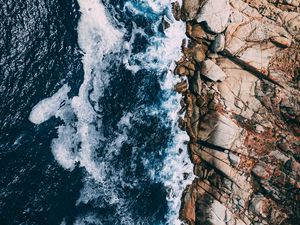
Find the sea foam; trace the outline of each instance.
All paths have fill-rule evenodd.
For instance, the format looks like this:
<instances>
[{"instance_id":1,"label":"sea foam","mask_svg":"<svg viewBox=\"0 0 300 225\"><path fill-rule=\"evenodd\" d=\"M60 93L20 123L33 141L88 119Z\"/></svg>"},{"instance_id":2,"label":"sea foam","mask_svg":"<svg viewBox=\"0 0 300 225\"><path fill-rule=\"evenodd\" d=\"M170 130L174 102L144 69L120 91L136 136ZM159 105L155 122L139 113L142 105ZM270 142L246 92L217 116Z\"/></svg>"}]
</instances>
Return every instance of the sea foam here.
<instances>
[{"instance_id":1,"label":"sea foam","mask_svg":"<svg viewBox=\"0 0 300 225\"><path fill-rule=\"evenodd\" d=\"M69 86L65 84L52 96L43 100L41 100L38 104L34 106L29 116L29 120L33 123L36 124L40 124L46 121L56 114L60 107L61 107L62 103L68 99L68 95L67 95L70 90Z\"/></svg>"},{"instance_id":2,"label":"sea foam","mask_svg":"<svg viewBox=\"0 0 300 225\"><path fill-rule=\"evenodd\" d=\"M182 191L193 180L192 167L186 150L179 154L178 149L186 149L185 142L189 140L186 133L178 129L177 124L179 103L181 96L173 91L173 85L181 79L174 77L172 71L175 65L174 61L179 59L181 52L181 42L185 35L184 23L175 21L171 14L170 0L151 1L153 0L141 1L142 6L138 8L130 1L124 5L124 10L128 8L132 12L146 17L156 15L158 19L152 23L152 30L157 34L148 38L149 45L144 52L132 53L131 47L137 35L140 34L147 37L146 32L140 27L133 23L133 29L131 38L125 42L123 28L117 28L114 24L114 19L108 14L100 0L79 0L81 15L78 26L78 43L84 54L82 59L84 70L84 78L78 96L68 99L67 94L71 89L65 84L58 92L51 97L43 100L34 107L29 118L33 123L39 124L54 116L60 117L65 123L58 127L58 137L52 141L52 151L55 158L60 165L66 169L72 170L77 164L85 169L84 187L76 204L86 204L93 201L97 202L98 207L106 207L105 203L116 206L115 217L119 218L120 223L128 225L137 224L145 224L142 219L138 221L130 212L131 203L126 201L123 197L122 191L118 190L116 184L123 188L133 188L139 186L139 180L135 178L126 179L125 171L121 169L116 171L113 165L119 154L122 146L130 141L130 135L129 131L132 125L131 120L140 120L141 114L140 110L124 113L118 124L115 132L114 139L107 140L102 130L103 120L101 113L102 106L98 101L104 94L104 90L108 87L110 75L107 70L113 60L120 60L128 69L135 73L142 69L155 72L154 75L166 74L160 80L160 87L163 93L163 102L148 109L144 109L144 113L160 115L160 111L166 112L167 118L162 118L162 122L171 127L171 138L168 147L164 150L166 157L163 163L163 169L157 173L151 162L151 156L146 155L142 161L143 165L149 168L149 176L156 182L161 182L169 191L167 199L169 209L166 218L168 225L180 224L178 216ZM90 223L98 218L90 213L85 216L78 218L75 224L84 223ZM135 172L138 149L134 147L131 154L130 169ZM158 30L163 16L170 23L170 27L162 33ZM116 53L123 53L120 59L114 58ZM101 147L101 156L96 154ZM183 174L188 174L188 179L184 179ZM149 15L145 11L149 11Z\"/></svg>"}]
</instances>

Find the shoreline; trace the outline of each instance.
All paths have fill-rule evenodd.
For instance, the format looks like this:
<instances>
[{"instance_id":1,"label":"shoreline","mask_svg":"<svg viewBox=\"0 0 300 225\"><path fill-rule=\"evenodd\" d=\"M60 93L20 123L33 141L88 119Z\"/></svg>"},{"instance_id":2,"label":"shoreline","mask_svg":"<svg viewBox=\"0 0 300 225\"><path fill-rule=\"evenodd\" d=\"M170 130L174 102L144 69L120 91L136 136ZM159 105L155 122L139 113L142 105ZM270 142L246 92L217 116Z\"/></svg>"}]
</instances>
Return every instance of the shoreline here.
<instances>
[{"instance_id":1,"label":"shoreline","mask_svg":"<svg viewBox=\"0 0 300 225\"><path fill-rule=\"evenodd\" d=\"M300 1L273 1L255 0L251 1L233 0L212 0L202 1L184 0L181 7L178 2L172 3L174 18L186 22L187 39L182 42L182 57L177 63L174 74L182 79L174 86L175 90L182 95L181 108L178 124L181 129L187 132L190 138L187 150L194 165L195 178L192 184L187 186L183 194L179 218L187 224L296 224L300 216L297 210L300 203L300 164L299 160L300 146L300 101Z\"/></svg>"}]
</instances>

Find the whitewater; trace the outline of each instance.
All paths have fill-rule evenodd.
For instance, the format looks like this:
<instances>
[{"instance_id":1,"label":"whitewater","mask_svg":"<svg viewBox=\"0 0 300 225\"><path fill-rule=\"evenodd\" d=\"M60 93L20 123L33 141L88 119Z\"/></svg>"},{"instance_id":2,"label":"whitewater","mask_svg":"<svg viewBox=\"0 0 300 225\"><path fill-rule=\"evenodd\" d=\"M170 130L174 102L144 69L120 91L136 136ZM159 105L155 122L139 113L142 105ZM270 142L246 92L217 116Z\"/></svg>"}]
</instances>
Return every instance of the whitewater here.
<instances>
[{"instance_id":1,"label":"whitewater","mask_svg":"<svg viewBox=\"0 0 300 225\"><path fill-rule=\"evenodd\" d=\"M126 225L139 224L160 224L181 225L178 218L182 191L193 179L193 168L186 150L187 134L177 128L178 114L181 96L173 91L174 84L181 80L172 73L175 66L175 61L179 59L181 42L185 37L185 25L173 18L171 11L171 1L166 0L152 1L125 1L121 3L117 1L78 0L80 15L78 26L78 43L82 53L82 61L84 74L83 81L76 96L70 97L71 85L65 84L53 95L41 100L33 108L28 119L38 126L53 117L62 122L57 128L57 138L52 140L51 148L55 160L66 170L72 172L76 167L84 170L83 185L76 205L82 208L90 206L76 217L74 224L122 224ZM162 21L169 23L170 27L162 30ZM66 224L65 219L60 224Z\"/></svg>"}]
</instances>

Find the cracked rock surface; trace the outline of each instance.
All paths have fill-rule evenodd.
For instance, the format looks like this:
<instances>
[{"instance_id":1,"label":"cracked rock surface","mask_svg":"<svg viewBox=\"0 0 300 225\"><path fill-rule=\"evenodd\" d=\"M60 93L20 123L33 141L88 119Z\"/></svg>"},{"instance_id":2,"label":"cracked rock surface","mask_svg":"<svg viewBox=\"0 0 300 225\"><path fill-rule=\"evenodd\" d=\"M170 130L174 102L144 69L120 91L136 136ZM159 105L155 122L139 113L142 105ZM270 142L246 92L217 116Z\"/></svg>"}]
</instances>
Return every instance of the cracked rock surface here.
<instances>
[{"instance_id":1,"label":"cracked rock surface","mask_svg":"<svg viewBox=\"0 0 300 225\"><path fill-rule=\"evenodd\" d=\"M173 4L175 18L185 21L187 38L182 45L182 58L178 61L174 73L183 80L175 86L175 90L182 94L182 110L180 110L179 126L188 133L190 140L187 147L193 164L196 177L192 184L187 187L183 194L180 218L184 223L192 225L209 224L217 225L284 224L299 224L300 218L300 22L300 0L184 0L181 7L178 2Z\"/></svg>"}]
</instances>

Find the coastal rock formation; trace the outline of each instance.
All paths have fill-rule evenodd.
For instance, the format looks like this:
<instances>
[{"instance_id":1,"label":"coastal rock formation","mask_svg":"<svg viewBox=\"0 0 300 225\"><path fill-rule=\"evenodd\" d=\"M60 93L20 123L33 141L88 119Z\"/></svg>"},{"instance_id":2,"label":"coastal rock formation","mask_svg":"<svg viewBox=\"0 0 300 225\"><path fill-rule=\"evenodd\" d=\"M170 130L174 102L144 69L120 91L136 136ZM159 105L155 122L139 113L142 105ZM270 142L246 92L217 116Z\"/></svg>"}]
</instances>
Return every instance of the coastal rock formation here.
<instances>
[{"instance_id":1,"label":"coastal rock formation","mask_svg":"<svg viewBox=\"0 0 300 225\"><path fill-rule=\"evenodd\" d=\"M174 87L182 96L182 111L186 113L179 120L179 127L186 131L190 137L188 149L194 168L195 180L183 192L180 219L187 224L241 225L260 224L299 224L300 216L300 20L300 0L222 0L190 1L186 0L180 8L179 3L175 3L176 18L186 21L186 32L188 39L182 43L182 57L177 63L175 73L183 80Z\"/></svg>"}]
</instances>

